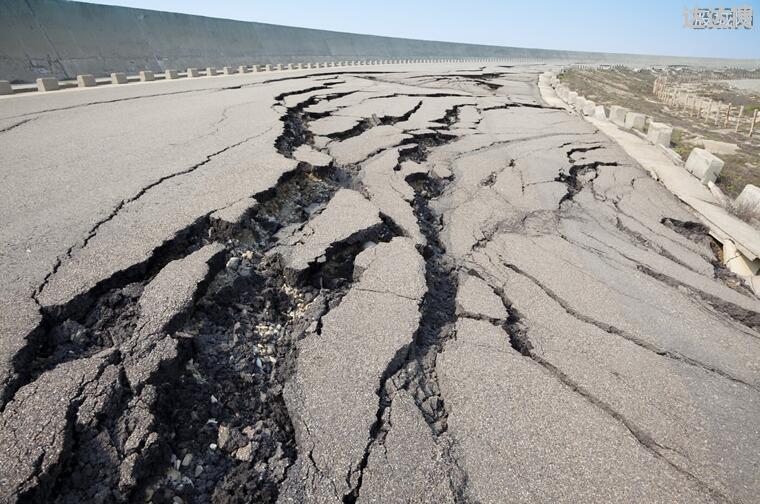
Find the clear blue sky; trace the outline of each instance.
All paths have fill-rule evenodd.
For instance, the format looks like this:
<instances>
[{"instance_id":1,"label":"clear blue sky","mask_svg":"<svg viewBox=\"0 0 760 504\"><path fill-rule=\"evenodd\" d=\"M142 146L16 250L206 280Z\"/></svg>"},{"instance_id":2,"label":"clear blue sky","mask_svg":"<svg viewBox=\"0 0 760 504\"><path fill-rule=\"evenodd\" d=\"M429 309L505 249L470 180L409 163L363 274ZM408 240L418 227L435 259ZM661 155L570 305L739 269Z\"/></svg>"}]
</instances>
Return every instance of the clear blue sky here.
<instances>
[{"instance_id":1,"label":"clear blue sky","mask_svg":"<svg viewBox=\"0 0 760 504\"><path fill-rule=\"evenodd\" d=\"M541 1L533 0L325 0L321 1L287 0L91 0L91 2L202 15L207 16L350 32L435 40L539 48L669 55L736 58L760 58L760 4L760 0L740 0L735 3L706 3L700 0L644 0L623 2L610 0ZM683 28L683 9L697 7L732 7L741 5L751 6L755 14L755 27L751 30L692 30Z\"/></svg>"}]
</instances>

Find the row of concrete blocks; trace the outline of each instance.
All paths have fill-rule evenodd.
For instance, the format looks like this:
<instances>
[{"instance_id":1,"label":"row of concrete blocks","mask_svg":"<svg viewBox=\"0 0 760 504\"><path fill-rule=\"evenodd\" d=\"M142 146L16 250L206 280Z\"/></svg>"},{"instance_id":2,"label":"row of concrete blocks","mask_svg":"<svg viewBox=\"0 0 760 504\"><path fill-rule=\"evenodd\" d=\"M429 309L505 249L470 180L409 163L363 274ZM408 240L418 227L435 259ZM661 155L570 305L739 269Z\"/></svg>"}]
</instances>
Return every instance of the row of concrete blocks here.
<instances>
[{"instance_id":1,"label":"row of concrete blocks","mask_svg":"<svg viewBox=\"0 0 760 504\"><path fill-rule=\"evenodd\" d=\"M703 184L715 183L724 166L724 161L705 149L695 147L690 153L684 165L685 169L699 180ZM644 132L647 122L646 116L640 113L632 112L623 107L613 105L610 109L610 121L625 129L634 129ZM654 144L669 148L673 131L670 125L649 120L646 138Z\"/></svg>"},{"instance_id":2,"label":"row of concrete blocks","mask_svg":"<svg viewBox=\"0 0 760 504\"><path fill-rule=\"evenodd\" d=\"M560 98L580 113L587 116L593 116L602 119L606 119L606 114L603 105L596 105L595 101L589 100L575 92L568 89L566 85L560 83L560 82L556 76L551 76L551 82Z\"/></svg>"},{"instance_id":3,"label":"row of concrete blocks","mask_svg":"<svg viewBox=\"0 0 760 504\"><path fill-rule=\"evenodd\" d=\"M734 273L748 280L754 292L760 297L760 258L751 261L742 254L732 240L723 240L723 263ZM694 148L687 159L684 168L714 192L717 188L713 185L725 164L721 159L704 149ZM647 123L645 114L636 113L619 106L611 106L609 120L622 128L644 132ZM732 205L743 212L749 212L760 216L760 188L751 184L747 184ZM592 102L567 89L554 75L549 74L544 79L548 77L560 97L586 115L592 115L591 107ZM654 144L669 147L673 130L671 126L649 120L646 138ZM601 119L606 119L603 106L593 106L593 115Z\"/></svg>"},{"instance_id":4,"label":"row of concrete blocks","mask_svg":"<svg viewBox=\"0 0 760 504\"><path fill-rule=\"evenodd\" d=\"M236 68L226 66L222 68L221 74L226 75L240 74L252 72L273 71L319 68L355 66L385 64L408 64L423 63L456 62L467 61L462 59L397 59L391 60L386 59L382 60L365 60L326 62L254 65L250 66L240 66ZM60 89L59 79L52 77L44 77L36 79L37 89L41 92L52 91ZM196 68L188 68L184 76L190 78L204 76L215 76L220 74L219 70L213 67L207 67L204 72ZM89 74L77 75L77 86L81 88L88 87L96 87L98 83L93 75ZM125 73L111 73L111 84L127 84L130 80ZM139 80L143 82L156 80L156 75L153 71L139 71ZM8 81L0 80L0 95L13 94L13 89ZM164 80L178 79L183 76L178 70L171 69L164 71Z\"/></svg>"},{"instance_id":5,"label":"row of concrete blocks","mask_svg":"<svg viewBox=\"0 0 760 504\"><path fill-rule=\"evenodd\" d=\"M635 130L646 134L646 138L653 144L669 148L673 131L672 127L666 124L648 120L645 114L631 111L625 107L614 105L610 107L609 116L606 115L604 108L570 90L555 77L552 81L559 96L567 103L583 114L601 119L607 119L621 128L629 130ZM684 168L706 185L710 182L714 183L722 170L725 162L705 149L695 148L691 151Z\"/></svg>"}]
</instances>

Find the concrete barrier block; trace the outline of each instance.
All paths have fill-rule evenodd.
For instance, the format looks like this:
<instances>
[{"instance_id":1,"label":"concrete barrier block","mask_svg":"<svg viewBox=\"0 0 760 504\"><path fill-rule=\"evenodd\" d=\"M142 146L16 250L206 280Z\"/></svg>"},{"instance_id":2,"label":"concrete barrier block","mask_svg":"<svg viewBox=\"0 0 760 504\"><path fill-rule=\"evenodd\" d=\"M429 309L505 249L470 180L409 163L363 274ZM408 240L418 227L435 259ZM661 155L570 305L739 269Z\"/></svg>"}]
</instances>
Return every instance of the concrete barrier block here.
<instances>
[{"instance_id":1,"label":"concrete barrier block","mask_svg":"<svg viewBox=\"0 0 760 504\"><path fill-rule=\"evenodd\" d=\"M590 100L585 100L585 101L582 107L582 111L584 115L589 116L593 116L596 108L596 103Z\"/></svg>"},{"instance_id":2,"label":"concrete barrier block","mask_svg":"<svg viewBox=\"0 0 760 504\"><path fill-rule=\"evenodd\" d=\"M222 73L225 75L233 75L235 72L233 68L228 66L224 66L222 70Z\"/></svg>"},{"instance_id":3,"label":"concrete barrier block","mask_svg":"<svg viewBox=\"0 0 760 504\"><path fill-rule=\"evenodd\" d=\"M669 147L673 131L672 127L666 124L651 121L647 131L647 137L653 144L657 145L657 144Z\"/></svg>"},{"instance_id":4,"label":"concrete barrier block","mask_svg":"<svg viewBox=\"0 0 760 504\"><path fill-rule=\"evenodd\" d=\"M8 80L0 80L0 95L8 95L13 94L13 90Z\"/></svg>"},{"instance_id":5,"label":"concrete barrier block","mask_svg":"<svg viewBox=\"0 0 760 504\"><path fill-rule=\"evenodd\" d=\"M139 74L140 81L145 82L150 81L154 81L155 79L154 73L151 71L140 71ZM189 69L188 71L188 76L189 74Z\"/></svg>"},{"instance_id":6,"label":"concrete barrier block","mask_svg":"<svg viewBox=\"0 0 760 504\"><path fill-rule=\"evenodd\" d=\"M748 259L739 251L734 243L730 240L723 241L723 264L732 272L741 277L751 277L757 275L760 270L760 259L755 259L753 262Z\"/></svg>"},{"instance_id":7,"label":"concrete barrier block","mask_svg":"<svg viewBox=\"0 0 760 504\"><path fill-rule=\"evenodd\" d=\"M734 205L741 208L760 213L760 188L752 184L747 184L736 199Z\"/></svg>"},{"instance_id":8,"label":"concrete barrier block","mask_svg":"<svg viewBox=\"0 0 760 504\"><path fill-rule=\"evenodd\" d=\"M646 116L643 114L635 112L628 112L626 115L625 122L624 124L626 128L631 129L636 129L643 132L645 130L646 120Z\"/></svg>"},{"instance_id":9,"label":"concrete barrier block","mask_svg":"<svg viewBox=\"0 0 760 504\"><path fill-rule=\"evenodd\" d=\"M178 79L178 70L169 69L165 71L165 79L169 80Z\"/></svg>"},{"instance_id":10,"label":"concrete barrier block","mask_svg":"<svg viewBox=\"0 0 760 504\"><path fill-rule=\"evenodd\" d=\"M207 67L206 70L206 76L214 76L218 75L216 68L212 67Z\"/></svg>"},{"instance_id":11,"label":"concrete barrier block","mask_svg":"<svg viewBox=\"0 0 760 504\"><path fill-rule=\"evenodd\" d=\"M238 67L238 73L242 74L247 73L248 73L248 69L247 66L243 65L242 65Z\"/></svg>"},{"instance_id":12,"label":"concrete barrier block","mask_svg":"<svg viewBox=\"0 0 760 504\"><path fill-rule=\"evenodd\" d=\"M43 92L51 91L59 89L59 83L57 78L51 77L46 77L44 78L40 78L36 79L37 87L38 91Z\"/></svg>"},{"instance_id":13,"label":"concrete barrier block","mask_svg":"<svg viewBox=\"0 0 760 504\"><path fill-rule=\"evenodd\" d=\"M77 83L78 87L82 88L87 87L94 87L98 85L93 75L89 74L83 74L77 76Z\"/></svg>"},{"instance_id":14,"label":"concrete barrier block","mask_svg":"<svg viewBox=\"0 0 760 504\"><path fill-rule=\"evenodd\" d=\"M275 70L280 71L283 69L283 65L281 64L276 64L275 66Z\"/></svg>"},{"instance_id":15,"label":"concrete barrier block","mask_svg":"<svg viewBox=\"0 0 760 504\"><path fill-rule=\"evenodd\" d=\"M607 118L605 110L603 105L597 105L594 110L594 112L593 116L598 119L601 119L606 120Z\"/></svg>"},{"instance_id":16,"label":"concrete barrier block","mask_svg":"<svg viewBox=\"0 0 760 504\"><path fill-rule=\"evenodd\" d=\"M272 66L269 64L265 64L263 68L264 71L270 71L272 70Z\"/></svg>"},{"instance_id":17,"label":"concrete barrier block","mask_svg":"<svg viewBox=\"0 0 760 504\"><path fill-rule=\"evenodd\" d=\"M111 78L112 84L126 84L128 81L125 73L111 73Z\"/></svg>"},{"instance_id":18,"label":"concrete barrier block","mask_svg":"<svg viewBox=\"0 0 760 504\"><path fill-rule=\"evenodd\" d=\"M251 66L251 72L253 73L257 73L257 72L261 71L260 66L255 64Z\"/></svg>"},{"instance_id":19,"label":"concrete barrier block","mask_svg":"<svg viewBox=\"0 0 760 504\"><path fill-rule=\"evenodd\" d=\"M614 105L610 107L609 118L612 122L620 126L625 127L625 119L627 114L630 110L620 106Z\"/></svg>"},{"instance_id":20,"label":"concrete barrier block","mask_svg":"<svg viewBox=\"0 0 760 504\"><path fill-rule=\"evenodd\" d=\"M188 68L187 71L187 77L190 78L196 78L200 76L200 71L196 68Z\"/></svg>"},{"instance_id":21,"label":"concrete barrier block","mask_svg":"<svg viewBox=\"0 0 760 504\"><path fill-rule=\"evenodd\" d=\"M704 149L698 148L694 148L691 152L684 167L705 185L709 182L715 182L723 167L724 163L721 159Z\"/></svg>"}]
</instances>

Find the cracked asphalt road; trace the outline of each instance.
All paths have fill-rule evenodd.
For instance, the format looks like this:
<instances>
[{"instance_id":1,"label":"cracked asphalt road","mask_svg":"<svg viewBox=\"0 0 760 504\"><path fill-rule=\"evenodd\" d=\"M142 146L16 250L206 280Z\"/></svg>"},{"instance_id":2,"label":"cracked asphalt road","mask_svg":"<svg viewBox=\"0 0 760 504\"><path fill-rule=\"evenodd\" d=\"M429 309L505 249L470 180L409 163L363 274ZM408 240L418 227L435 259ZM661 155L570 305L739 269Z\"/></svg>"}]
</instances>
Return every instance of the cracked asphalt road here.
<instances>
[{"instance_id":1,"label":"cracked asphalt road","mask_svg":"<svg viewBox=\"0 0 760 504\"><path fill-rule=\"evenodd\" d=\"M0 206L0 502L431 502L716 502L753 503L760 492L760 301L730 281L713 254L710 238L687 209L608 139L579 117L543 104L536 83L541 67L444 64L361 72L307 71L187 80L0 99Z\"/></svg>"}]
</instances>

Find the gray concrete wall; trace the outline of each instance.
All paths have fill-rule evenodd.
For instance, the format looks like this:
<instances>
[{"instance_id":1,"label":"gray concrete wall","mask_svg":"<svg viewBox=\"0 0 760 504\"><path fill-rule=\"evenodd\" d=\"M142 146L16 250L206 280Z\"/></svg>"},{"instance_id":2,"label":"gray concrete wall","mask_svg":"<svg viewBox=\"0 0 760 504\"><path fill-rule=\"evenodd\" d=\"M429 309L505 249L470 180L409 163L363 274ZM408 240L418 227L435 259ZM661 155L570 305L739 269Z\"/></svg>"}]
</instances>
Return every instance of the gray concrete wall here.
<instances>
[{"instance_id":1,"label":"gray concrete wall","mask_svg":"<svg viewBox=\"0 0 760 504\"><path fill-rule=\"evenodd\" d=\"M61 79L75 78L77 74L87 73L102 76L115 72L135 73L141 70L185 69L191 67L250 65L254 64L389 58L457 58L486 57L556 59L572 62L628 63L633 65L686 63L707 65L758 66L760 61L741 61L658 57L545 50L427 41L353 34L126 8L56 0L0 0L0 79L26 83L42 76L55 76Z\"/></svg>"}]
</instances>

